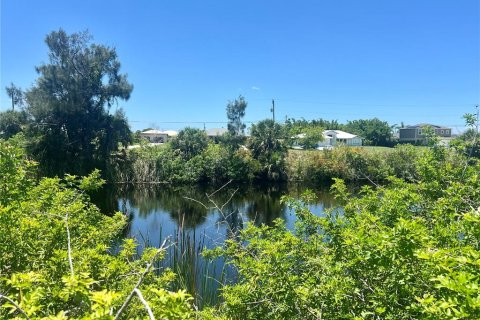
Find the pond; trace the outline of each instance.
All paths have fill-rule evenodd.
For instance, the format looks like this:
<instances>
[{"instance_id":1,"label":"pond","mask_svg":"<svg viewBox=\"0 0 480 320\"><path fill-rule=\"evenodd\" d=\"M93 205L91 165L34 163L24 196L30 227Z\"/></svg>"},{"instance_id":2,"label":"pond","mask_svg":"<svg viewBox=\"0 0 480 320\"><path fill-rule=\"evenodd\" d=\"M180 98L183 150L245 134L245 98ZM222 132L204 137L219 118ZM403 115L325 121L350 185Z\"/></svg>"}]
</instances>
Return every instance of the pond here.
<instances>
[{"instance_id":1,"label":"pond","mask_svg":"<svg viewBox=\"0 0 480 320\"><path fill-rule=\"evenodd\" d=\"M314 214L322 215L326 209L335 207L337 203L327 186L310 186L294 184L259 185L229 185L219 188L204 186L188 186L176 187L161 185L152 187L136 186L123 187L107 186L99 193L93 196L92 200L105 212L121 211L129 217L129 224L123 236L137 238L139 254L145 246L159 247L166 238L171 245L166 258L160 266L172 268L178 276L173 289L184 288L196 296L197 307L217 303L218 289L221 284L235 281L235 272L228 267L222 259L207 261L201 257L201 251L205 248L214 248L223 244L226 239L236 239L238 233L249 221L257 225L264 224L271 225L275 219L283 219L289 229L293 229L296 220L295 213L279 201L284 194L297 198L307 189L313 190L317 197L317 201L309 207Z\"/></svg>"}]
</instances>

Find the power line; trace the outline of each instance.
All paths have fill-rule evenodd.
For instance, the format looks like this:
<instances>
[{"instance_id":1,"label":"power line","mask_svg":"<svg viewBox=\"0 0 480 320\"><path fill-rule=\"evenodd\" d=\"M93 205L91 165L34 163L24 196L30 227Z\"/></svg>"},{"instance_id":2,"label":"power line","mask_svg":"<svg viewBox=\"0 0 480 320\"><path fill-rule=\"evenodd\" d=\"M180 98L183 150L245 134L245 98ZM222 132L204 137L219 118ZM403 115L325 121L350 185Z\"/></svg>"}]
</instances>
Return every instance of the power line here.
<instances>
[{"instance_id":1,"label":"power line","mask_svg":"<svg viewBox=\"0 0 480 320\"><path fill-rule=\"evenodd\" d=\"M421 107L452 107L467 106L471 106L472 103L445 104L428 103L418 104L400 104L378 103L358 103L336 102L318 101L308 100L284 99L280 99L276 98L277 101L293 103L306 104L334 105L355 106L361 106L384 107L416 107L414 108ZM268 101L268 99L249 99L249 102L256 101Z\"/></svg>"}]
</instances>

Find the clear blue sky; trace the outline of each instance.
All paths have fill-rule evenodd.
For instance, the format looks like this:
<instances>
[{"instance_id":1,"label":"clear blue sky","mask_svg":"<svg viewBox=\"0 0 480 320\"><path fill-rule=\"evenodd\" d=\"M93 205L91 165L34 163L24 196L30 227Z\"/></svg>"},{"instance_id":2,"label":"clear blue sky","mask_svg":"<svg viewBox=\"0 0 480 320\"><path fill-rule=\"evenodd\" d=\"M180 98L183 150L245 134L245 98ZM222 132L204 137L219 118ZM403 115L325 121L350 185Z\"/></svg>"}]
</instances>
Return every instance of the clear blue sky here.
<instances>
[{"instance_id":1,"label":"clear blue sky","mask_svg":"<svg viewBox=\"0 0 480 320\"><path fill-rule=\"evenodd\" d=\"M451 126L461 130L463 113L475 111L475 105L480 103L480 0L363 0L307 1L215 0L192 1L56 0L1 0L1 111L10 107L4 88L11 82L25 89L33 85L37 77L34 67L47 60L46 33L62 28L70 33L89 29L96 43L115 46L124 71L134 86L131 100L117 104L124 109L134 130L153 126L162 129L178 129L188 125L202 128L205 121L207 128L226 126L225 105L240 94L244 95L248 102L245 120L254 122L271 116L270 110L271 100L275 98L276 118L283 121L286 117L312 119L321 118L341 121L378 117L392 124L412 124L424 122Z\"/></svg>"}]
</instances>

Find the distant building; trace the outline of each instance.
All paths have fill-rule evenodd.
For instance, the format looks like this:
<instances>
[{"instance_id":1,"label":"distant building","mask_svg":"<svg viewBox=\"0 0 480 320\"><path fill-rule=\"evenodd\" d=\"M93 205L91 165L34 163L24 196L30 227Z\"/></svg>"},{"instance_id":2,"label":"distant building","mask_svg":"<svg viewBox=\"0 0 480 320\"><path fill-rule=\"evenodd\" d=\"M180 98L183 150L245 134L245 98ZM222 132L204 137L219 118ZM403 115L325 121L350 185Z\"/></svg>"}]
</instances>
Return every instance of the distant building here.
<instances>
[{"instance_id":1,"label":"distant building","mask_svg":"<svg viewBox=\"0 0 480 320\"><path fill-rule=\"evenodd\" d=\"M228 129L222 128L212 128L210 129L206 129L205 131L206 135L210 138L214 138L219 137L228 132Z\"/></svg>"},{"instance_id":2,"label":"distant building","mask_svg":"<svg viewBox=\"0 0 480 320\"><path fill-rule=\"evenodd\" d=\"M162 131L154 129L150 129L152 130L147 130L140 133L140 137L145 139L149 141L151 143L164 143L170 140L170 139L178 134L177 132L172 130Z\"/></svg>"},{"instance_id":3,"label":"distant building","mask_svg":"<svg viewBox=\"0 0 480 320\"><path fill-rule=\"evenodd\" d=\"M327 130L323 132L324 137L327 138L325 141L330 141L330 145L333 146L341 145L354 146L362 146L362 138L356 135L339 130Z\"/></svg>"},{"instance_id":4,"label":"distant building","mask_svg":"<svg viewBox=\"0 0 480 320\"><path fill-rule=\"evenodd\" d=\"M425 133L428 127L429 128L433 129L435 135L441 138L449 138L452 136L452 132L451 128L430 124L423 123L399 129L399 142L404 142L421 143L425 142L426 137Z\"/></svg>"},{"instance_id":5,"label":"distant building","mask_svg":"<svg viewBox=\"0 0 480 320\"><path fill-rule=\"evenodd\" d=\"M318 149L331 148L335 146L343 145L350 146L362 146L362 138L356 135L339 130L325 130L323 133L323 141L318 142L317 147ZM302 149L303 147L297 143L294 143L292 147L295 149ZM296 138L304 138L305 134L297 134Z\"/></svg>"}]
</instances>

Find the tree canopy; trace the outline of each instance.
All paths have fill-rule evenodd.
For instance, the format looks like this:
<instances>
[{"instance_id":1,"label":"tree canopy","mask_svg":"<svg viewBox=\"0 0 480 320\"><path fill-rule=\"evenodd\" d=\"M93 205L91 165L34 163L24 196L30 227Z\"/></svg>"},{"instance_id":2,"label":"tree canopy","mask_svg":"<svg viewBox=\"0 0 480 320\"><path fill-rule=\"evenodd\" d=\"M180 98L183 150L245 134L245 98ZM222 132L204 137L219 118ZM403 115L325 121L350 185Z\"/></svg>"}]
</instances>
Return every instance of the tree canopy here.
<instances>
[{"instance_id":1,"label":"tree canopy","mask_svg":"<svg viewBox=\"0 0 480 320\"><path fill-rule=\"evenodd\" d=\"M204 131L194 128L188 127L183 130L181 130L177 136L171 141L172 148L178 150L182 153L182 157L186 160L188 160L201 153L207 148L208 144L208 139Z\"/></svg>"},{"instance_id":2,"label":"tree canopy","mask_svg":"<svg viewBox=\"0 0 480 320\"><path fill-rule=\"evenodd\" d=\"M364 119L349 121L344 126L344 130L362 137L365 145L382 146L392 146L393 144L392 128L387 122L379 120L377 117L372 119Z\"/></svg>"},{"instance_id":3,"label":"tree canopy","mask_svg":"<svg viewBox=\"0 0 480 320\"><path fill-rule=\"evenodd\" d=\"M277 123L270 119L266 119L252 126L251 131L251 135L248 145L254 158L258 160L263 168L262 173L262 179L273 180L279 180L283 178L285 174L285 161L286 149L284 141L284 132L281 126Z\"/></svg>"},{"instance_id":4,"label":"tree canopy","mask_svg":"<svg viewBox=\"0 0 480 320\"><path fill-rule=\"evenodd\" d=\"M241 121L245 115L245 111L247 106L247 103L241 94L238 98L233 101L229 101L226 108L228 121L228 129L231 134L238 136L244 134L245 124Z\"/></svg>"},{"instance_id":5,"label":"tree canopy","mask_svg":"<svg viewBox=\"0 0 480 320\"><path fill-rule=\"evenodd\" d=\"M10 138L16 134L23 131L24 128L27 124L27 115L24 111L8 110L0 113L0 138L6 139Z\"/></svg>"},{"instance_id":6,"label":"tree canopy","mask_svg":"<svg viewBox=\"0 0 480 320\"><path fill-rule=\"evenodd\" d=\"M21 88L18 87L11 83L10 86L7 86L6 89L7 94L11 100L12 108L13 111L15 107L16 106L22 106L24 101L24 94Z\"/></svg>"},{"instance_id":7,"label":"tree canopy","mask_svg":"<svg viewBox=\"0 0 480 320\"><path fill-rule=\"evenodd\" d=\"M48 34L45 40L49 50L49 62L36 67L39 77L33 87L26 92L27 110L33 121L29 129L31 152L40 163L43 173L49 175L68 173L85 174L96 168L104 168L110 153L118 148L118 143L125 144L130 140L130 133L125 116L120 109L113 114L109 110L119 99L128 100L134 87L127 81L127 76L120 73L120 63L115 49L91 43L92 38L88 32L74 33L70 35L61 29Z\"/></svg>"}]
</instances>

